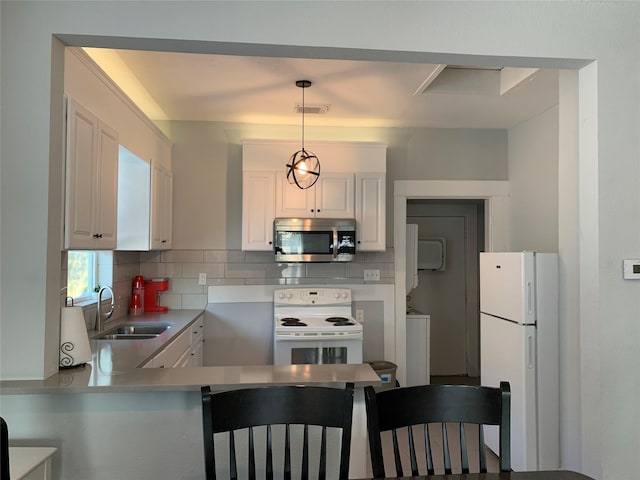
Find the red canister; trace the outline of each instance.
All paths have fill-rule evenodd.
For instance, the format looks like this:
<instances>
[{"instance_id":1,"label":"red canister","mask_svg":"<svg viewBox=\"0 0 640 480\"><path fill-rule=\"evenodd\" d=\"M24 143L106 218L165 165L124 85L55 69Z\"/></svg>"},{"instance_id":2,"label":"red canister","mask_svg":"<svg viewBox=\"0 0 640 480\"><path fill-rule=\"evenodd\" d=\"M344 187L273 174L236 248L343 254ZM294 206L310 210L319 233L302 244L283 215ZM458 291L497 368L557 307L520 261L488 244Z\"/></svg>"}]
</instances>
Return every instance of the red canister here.
<instances>
[{"instance_id":1,"label":"red canister","mask_svg":"<svg viewBox=\"0 0 640 480\"><path fill-rule=\"evenodd\" d=\"M145 296L145 284L143 276L138 275L133 278L132 291L130 314L133 315L140 315L144 312Z\"/></svg>"}]
</instances>

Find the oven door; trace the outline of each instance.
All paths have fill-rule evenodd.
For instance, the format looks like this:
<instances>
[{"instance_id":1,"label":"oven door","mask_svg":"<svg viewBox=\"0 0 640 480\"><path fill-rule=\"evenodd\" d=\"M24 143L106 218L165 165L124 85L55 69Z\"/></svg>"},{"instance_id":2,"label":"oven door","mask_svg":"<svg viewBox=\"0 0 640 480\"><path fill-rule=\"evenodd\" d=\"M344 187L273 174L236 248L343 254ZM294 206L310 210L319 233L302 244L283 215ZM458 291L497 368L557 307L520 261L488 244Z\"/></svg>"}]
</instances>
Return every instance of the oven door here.
<instances>
[{"instance_id":1,"label":"oven door","mask_svg":"<svg viewBox=\"0 0 640 480\"><path fill-rule=\"evenodd\" d=\"M362 363L362 339L302 340L276 339L274 346L274 365L313 364L358 364Z\"/></svg>"}]
</instances>

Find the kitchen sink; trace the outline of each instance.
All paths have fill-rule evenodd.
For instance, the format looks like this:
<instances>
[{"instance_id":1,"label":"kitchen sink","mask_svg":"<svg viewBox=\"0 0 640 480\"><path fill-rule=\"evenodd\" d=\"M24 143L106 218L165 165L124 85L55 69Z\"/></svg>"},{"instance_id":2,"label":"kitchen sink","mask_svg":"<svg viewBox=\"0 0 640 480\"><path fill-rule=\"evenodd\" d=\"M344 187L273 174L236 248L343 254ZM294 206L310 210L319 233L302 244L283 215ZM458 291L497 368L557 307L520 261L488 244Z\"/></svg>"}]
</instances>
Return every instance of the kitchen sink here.
<instances>
[{"instance_id":1,"label":"kitchen sink","mask_svg":"<svg viewBox=\"0 0 640 480\"><path fill-rule=\"evenodd\" d=\"M151 339L155 338L159 336L159 334L104 334L93 338L100 340L134 340Z\"/></svg>"},{"instance_id":2,"label":"kitchen sink","mask_svg":"<svg viewBox=\"0 0 640 480\"><path fill-rule=\"evenodd\" d=\"M145 323L124 323L116 326L92 338L99 340L116 340L127 339L131 340L150 339L155 338L173 325L166 323L155 324Z\"/></svg>"}]
</instances>

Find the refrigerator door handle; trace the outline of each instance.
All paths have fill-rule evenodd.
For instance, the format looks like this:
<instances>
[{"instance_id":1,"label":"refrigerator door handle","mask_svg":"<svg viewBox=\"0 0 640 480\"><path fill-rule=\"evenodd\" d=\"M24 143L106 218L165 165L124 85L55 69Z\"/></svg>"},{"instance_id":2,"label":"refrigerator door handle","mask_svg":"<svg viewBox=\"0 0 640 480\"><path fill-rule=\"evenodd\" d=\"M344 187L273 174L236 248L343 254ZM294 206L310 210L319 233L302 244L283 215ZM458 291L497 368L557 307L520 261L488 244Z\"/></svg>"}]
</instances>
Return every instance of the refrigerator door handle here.
<instances>
[{"instance_id":1,"label":"refrigerator door handle","mask_svg":"<svg viewBox=\"0 0 640 480\"><path fill-rule=\"evenodd\" d=\"M526 289L527 287L527 314L532 316L533 312L533 305L532 290L532 286L531 282L527 282Z\"/></svg>"},{"instance_id":2,"label":"refrigerator door handle","mask_svg":"<svg viewBox=\"0 0 640 480\"><path fill-rule=\"evenodd\" d=\"M534 358L535 352L533 343L533 339L532 335L528 335L527 338L527 366L529 369L533 369L535 365L535 356Z\"/></svg>"}]
</instances>

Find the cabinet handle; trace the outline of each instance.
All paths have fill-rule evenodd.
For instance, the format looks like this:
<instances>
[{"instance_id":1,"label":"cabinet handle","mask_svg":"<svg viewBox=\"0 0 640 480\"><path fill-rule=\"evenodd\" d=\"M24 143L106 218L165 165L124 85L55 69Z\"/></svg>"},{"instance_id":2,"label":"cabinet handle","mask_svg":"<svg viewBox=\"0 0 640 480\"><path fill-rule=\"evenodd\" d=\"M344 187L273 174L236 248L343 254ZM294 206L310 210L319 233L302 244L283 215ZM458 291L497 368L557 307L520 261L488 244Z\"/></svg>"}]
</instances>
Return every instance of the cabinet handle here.
<instances>
[{"instance_id":1,"label":"cabinet handle","mask_svg":"<svg viewBox=\"0 0 640 480\"><path fill-rule=\"evenodd\" d=\"M358 239L357 243L360 244L361 243Z\"/></svg>"},{"instance_id":2,"label":"cabinet handle","mask_svg":"<svg viewBox=\"0 0 640 480\"><path fill-rule=\"evenodd\" d=\"M319 213L320 213L320 209L317 209L316 212Z\"/></svg>"},{"instance_id":3,"label":"cabinet handle","mask_svg":"<svg viewBox=\"0 0 640 480\"><path fill-rule=\"evenodd\" d=\"M161 243L165 243L168 241L166 240L162 240Z\"/></svg>"},{"instance_id":4,"label":"cabinet handle","mask_svg":"<svg viewBox=\"0 0 640 480\"><path fill-rule=\"evenodd\" d=\"M313 213L314 211L314 209L310 209L310 212Z\"/></svg>"},{"instance_id":5,"label":"cabinet handle","mask_svg":"<svg viewBox=\"0 0 640 480\"><path fill-rule=\"evenodd\" d=\"M95 238L102 238L102 234L99 234L97 233L92 236Z\"/></svg>"},{"instance_id":6,"label":"cabinet handle","mask_svg":"<svg viewBox=\"0 0 640 480\"><path fill-rule=\"evenodd\" d=\"M269 241L268 244L271 245L272 245L272 241Z\"/></svg>"}]
</instances>

